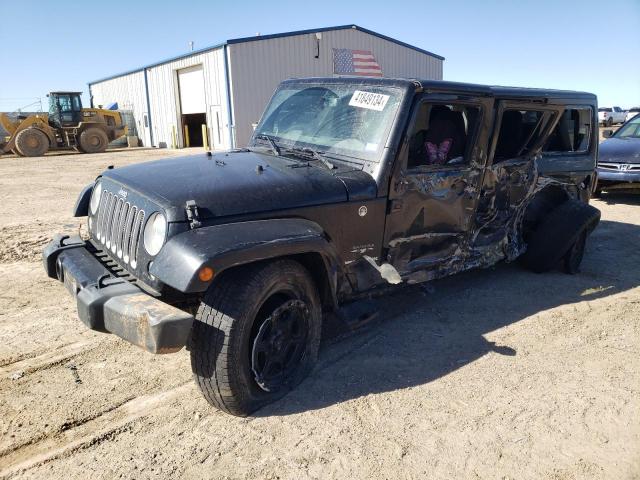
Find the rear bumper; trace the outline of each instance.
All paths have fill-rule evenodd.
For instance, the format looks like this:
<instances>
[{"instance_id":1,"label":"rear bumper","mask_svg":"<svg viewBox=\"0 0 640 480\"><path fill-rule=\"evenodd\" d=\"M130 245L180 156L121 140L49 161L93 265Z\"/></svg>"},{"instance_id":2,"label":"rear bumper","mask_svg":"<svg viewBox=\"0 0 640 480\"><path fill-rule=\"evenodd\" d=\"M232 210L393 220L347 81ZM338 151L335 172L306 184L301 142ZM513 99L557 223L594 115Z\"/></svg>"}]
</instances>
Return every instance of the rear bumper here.
<instances>
[{"instance_id":1,"label":"rear bumper","mask_svg":"<svg viewBox=\"0 0 640 480\"><path fill-rule=\"evenodd\" d=\"M112 333L152 353L174 353L186 345L194 319L193 316L148 294L130 282L115 276L87 249L87 244L78 237L58 235L43 250L43 263L48 276L63 282L70 294L76 299L78 312L81 321L90 329L102 332Z\"/></svg>"}]
</instances>

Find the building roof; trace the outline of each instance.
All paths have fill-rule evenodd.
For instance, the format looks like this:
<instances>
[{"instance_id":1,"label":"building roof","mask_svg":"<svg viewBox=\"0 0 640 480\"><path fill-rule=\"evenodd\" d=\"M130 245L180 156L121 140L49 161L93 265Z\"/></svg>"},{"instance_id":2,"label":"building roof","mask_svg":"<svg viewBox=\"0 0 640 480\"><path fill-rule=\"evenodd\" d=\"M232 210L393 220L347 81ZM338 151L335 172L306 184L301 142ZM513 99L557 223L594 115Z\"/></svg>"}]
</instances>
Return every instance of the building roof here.
<instances>
[{"instance_id":1,"label":"building roof","mask_svg":"<svg viewBox=\"0 0 640 480\"><path fill-rule=\"evenodd\" d=\"M89 86L105 81L145 70L154 67L192 56L204 53L229 45L294 36L340 30L352 29L357 30L419 52L431 56L440 60L446 60L444 57L423 49L359 26L354 24L294 31L268 35L262 35L232 39L197 50L149 64L143 66L138 68L112 75L88 82Z\"/></svg>"}]
</instances>

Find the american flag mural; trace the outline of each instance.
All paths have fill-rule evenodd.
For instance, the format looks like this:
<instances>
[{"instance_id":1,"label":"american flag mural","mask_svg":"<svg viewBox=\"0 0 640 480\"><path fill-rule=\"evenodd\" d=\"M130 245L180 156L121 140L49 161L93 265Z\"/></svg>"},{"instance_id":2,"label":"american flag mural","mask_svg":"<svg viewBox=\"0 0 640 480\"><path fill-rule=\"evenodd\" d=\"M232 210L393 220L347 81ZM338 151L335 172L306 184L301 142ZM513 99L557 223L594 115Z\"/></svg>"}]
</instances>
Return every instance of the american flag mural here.
<instances>
[{"instance_id":1,"label":"american flag mural","mask_svg":"<svg viewBox=\"0 0 640 480\"><path fill-rule=\"evenodd\" d=\"M338 49L333 48L334 69L334 73L341 75L357 75L381 77L383 76L380 65L376 61L372 52L364 50Z\"/></svg>"}]
</instances>

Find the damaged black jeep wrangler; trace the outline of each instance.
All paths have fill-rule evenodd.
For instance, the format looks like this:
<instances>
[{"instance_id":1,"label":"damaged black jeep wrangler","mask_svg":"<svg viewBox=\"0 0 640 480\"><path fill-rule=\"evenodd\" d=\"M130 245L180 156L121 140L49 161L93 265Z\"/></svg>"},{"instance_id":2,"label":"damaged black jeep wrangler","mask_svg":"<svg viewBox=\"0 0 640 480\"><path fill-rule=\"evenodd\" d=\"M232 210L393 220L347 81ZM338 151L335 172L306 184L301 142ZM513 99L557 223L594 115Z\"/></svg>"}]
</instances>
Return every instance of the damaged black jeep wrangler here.
<instances>
[{"instance_id":1,"label":"damaged black jeep wrangler","mask_svg":"<svg viewBox=\"0 0 640 480\"><path fill-rule=\"evenodd\" d=\"M190 350L194 377L209 403L234 415L246 415L283 395L308 375L317 360L323 316L363 296L387 289L390 284L425 282L465 270L520 258L523 265L537 273L557 268L576 274L582 259L587 237L599 222L600 212L587 203L596 180L594 173L598 148L596 96L570 91L495 87L436 81L348 78L285 80L273 95L247 149L169 159L108 170L82 191L75 208L75 217L88 216L89 239L59 235L44 249L43 260L48 275L63 282L77 301L79 317L90 329L114 334L153 353L173 353L185 346Z\"/></svg>"}]
</instances>

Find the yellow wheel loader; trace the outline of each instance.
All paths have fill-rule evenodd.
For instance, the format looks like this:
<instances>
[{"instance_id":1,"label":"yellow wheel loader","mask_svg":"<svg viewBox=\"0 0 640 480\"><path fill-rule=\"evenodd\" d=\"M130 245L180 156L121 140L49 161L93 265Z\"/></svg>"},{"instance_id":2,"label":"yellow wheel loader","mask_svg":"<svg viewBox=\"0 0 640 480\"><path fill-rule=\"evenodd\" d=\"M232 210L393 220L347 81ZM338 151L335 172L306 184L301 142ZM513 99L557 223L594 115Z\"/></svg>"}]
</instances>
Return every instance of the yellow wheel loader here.
<instances>
[{"instance_id":1,"label":"yellow wheel loader","mask_svg":"<svg viewBox=\"0 0 640 480\"><path fill-rule=\"evenodd\" d=\"M8 137L0 138L0 154L9 152L28 157L43 156L49 149L65 149L72 148L85 153L97 153L104 152L110 142L126 134L128 129L123 123L121 114L116 111L92 108L82 109L81 92L52 92L48 95L49 101L49 112L24 116L18 115L15 119L4 113L0 113L0 124L9 135Z\"/></svg>"}]
</instances>

